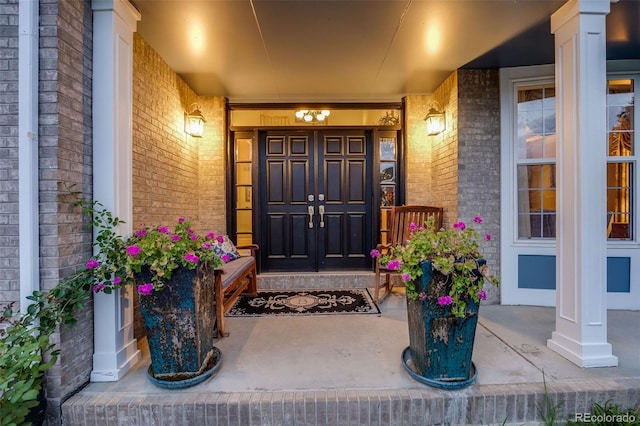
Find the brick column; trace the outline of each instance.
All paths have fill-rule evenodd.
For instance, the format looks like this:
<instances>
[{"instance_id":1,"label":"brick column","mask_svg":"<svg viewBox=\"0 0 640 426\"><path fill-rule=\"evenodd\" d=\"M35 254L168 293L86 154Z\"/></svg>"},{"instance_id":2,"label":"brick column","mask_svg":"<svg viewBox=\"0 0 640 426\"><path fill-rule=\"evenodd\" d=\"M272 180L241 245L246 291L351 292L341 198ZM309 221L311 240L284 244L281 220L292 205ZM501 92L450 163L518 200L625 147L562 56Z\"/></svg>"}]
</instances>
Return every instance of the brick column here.
<instances>
[{"instance_id":1,"label":"brick column","mask_svg":"<svg viewBox=\"0 0 640 426\"><path fill-rule=\"evenodd\" d=\"M93 55L93 115L94 131L93 167L94 198L125 222L118 231L124 235L130 235L132 226L132 144L131 140L133 36L140 13L126 0L93 0L92 7L94 12ZM94 328L95 332L92 381L117 381L141 358L133 334L133 308L131 289L110 294L97 293L94 300Z\"/></svg>"},{"instance_id":2,"label":"brick column","mask_svg":"<svg viewBox=\"0 0 640 426\"><path fill-rule=\"evenodd\" d=\"M618 362L607 339L606 272L606 164L604 144L606 140L606 72L605 17L610 7L609 0L571 0L551 16L551 30L555 35L556 71L557 133L558 141L557 186L558 221L557 225L556 328L547 346L581 367L616 366Z\"/></svg>"}]
</instances>

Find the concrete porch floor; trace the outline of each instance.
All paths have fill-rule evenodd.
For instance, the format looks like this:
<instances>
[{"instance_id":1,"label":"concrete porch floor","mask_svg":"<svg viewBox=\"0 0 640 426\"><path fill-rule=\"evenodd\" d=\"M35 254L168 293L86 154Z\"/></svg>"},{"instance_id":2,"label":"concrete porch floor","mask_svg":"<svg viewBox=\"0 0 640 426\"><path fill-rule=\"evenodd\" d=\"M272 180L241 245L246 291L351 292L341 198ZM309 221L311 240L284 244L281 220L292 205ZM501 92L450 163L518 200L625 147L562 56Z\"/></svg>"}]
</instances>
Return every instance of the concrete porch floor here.
<instances>
[{"instance_id":1,"label":"concrete porch floor","mask_svg":"<svg viewBox=\"0 0 640 426\"><path fill-rule=\"evenodd\" d=\"M332 425L527 424L541 424L540 410L546 406L543 382L543 370L552 406L558 406L558 418L564 422L575 413L589 413L593 402L603 404L611 399L622 409L640 407L640 311L609 311L608 316L608 338L619 361L619 367L582 369L545 347L554 329L554 308L488 305L481 307L473 357L479 373L476 382L463 390L448 391L431 388L415 381L404 371L400 355L408 343L405 299L403 289L394 289L394 293L380 305L381 315L347 315L275 318L227 318L230 337L218 340L216 346L223 352L223 363L218 373L203 383L184 390L159 389L147 379L148 355L119 382L90 384L63 404L62 411L64 425L140 424L145 425Z\"/></svg>"}]
</instances>

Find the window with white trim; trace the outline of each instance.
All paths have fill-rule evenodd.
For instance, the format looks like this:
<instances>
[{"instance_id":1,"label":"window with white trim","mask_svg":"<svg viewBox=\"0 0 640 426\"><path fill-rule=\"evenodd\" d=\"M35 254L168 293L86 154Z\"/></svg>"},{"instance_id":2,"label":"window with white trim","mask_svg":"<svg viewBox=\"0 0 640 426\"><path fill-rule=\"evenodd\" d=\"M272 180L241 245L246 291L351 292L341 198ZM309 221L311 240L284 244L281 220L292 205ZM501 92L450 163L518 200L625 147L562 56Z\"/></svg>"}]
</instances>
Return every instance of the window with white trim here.
<instances>
[{"instance_id":1,"label":"window with white trim","mask_svg":"<svg viewBox=\"0 0 640 426\"><path fill-rule=\"evenodd\" d=\"M553 83L517 86L516 114L517 118L515 133L516 141L515 158L516 162L517 184L518 239L551 239L556 237L556 124L555 89Z\"/></svg>"},{"instance_id":2,"label":"window with white trim","mask_svg":"<svg viewBox=\"0 0 640 426\"><path fill-rule=\"evenodd\" d=\"M634 120L635 112L634 103L637 77L631 78L609 78L607 82L607 137L608 141L607 158L607 237L611 240L633 240L634 218L635 177L637 160L634 141L635 137L635 127Z\"/></svg>"}]
</instances>

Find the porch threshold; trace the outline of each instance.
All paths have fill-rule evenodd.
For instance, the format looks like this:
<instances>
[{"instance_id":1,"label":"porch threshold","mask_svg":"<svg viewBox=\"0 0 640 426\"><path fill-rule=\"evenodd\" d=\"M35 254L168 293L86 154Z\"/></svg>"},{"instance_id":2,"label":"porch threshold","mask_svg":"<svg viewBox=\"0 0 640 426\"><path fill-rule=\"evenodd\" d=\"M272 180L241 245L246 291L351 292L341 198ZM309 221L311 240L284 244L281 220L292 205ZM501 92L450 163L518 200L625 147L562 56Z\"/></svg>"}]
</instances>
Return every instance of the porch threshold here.
<instances>
[{"instance_id":1,"label":"porch threshold","mask_svg":"<svg viewBox=\"0 0 640 426\"><path fill-rule=\"evenodd\" d=\"M201 384L184 390L167 390L156 387L146 377L148 355L119 382L90 384L61 405L64 425L109 424L172 425L406 425L470 424L475 425L504 424L542 424L540 412L546 408L543 370L551 406L557 407L558 419L565 421L576 413L590 413L593 402L603 405L610 400L624 410L640 405L640 337L634 327L640 321L640 311L609 311L609 340L620 362L618 367L581 369L546 347L546 340L554 329L554 308L489 305L481 307L473 358L478 370L477 382L464 389L449 391L430 388L413 380L402 368L401 353L408 344L405 301L402 289L395 290L382 304L380 316L365 315L270 318L227 318L230 336L216 342L223 354L223 364L217 375Z\"/></svg>"},{"instance_id":2,"label":"porch threshold","mask_svg":"<svg viewBox=\"0 0 640 426\"><path fill-rule=\"evenodd\" d=\"M318 272L274 272L260 273L258 276L258 288L264 290L271 289L275 290L294 289L331 289L354 288L374 288L375 275L372 271L354 270L346 270L344 271Z\"/></svg>"}]
</instances>

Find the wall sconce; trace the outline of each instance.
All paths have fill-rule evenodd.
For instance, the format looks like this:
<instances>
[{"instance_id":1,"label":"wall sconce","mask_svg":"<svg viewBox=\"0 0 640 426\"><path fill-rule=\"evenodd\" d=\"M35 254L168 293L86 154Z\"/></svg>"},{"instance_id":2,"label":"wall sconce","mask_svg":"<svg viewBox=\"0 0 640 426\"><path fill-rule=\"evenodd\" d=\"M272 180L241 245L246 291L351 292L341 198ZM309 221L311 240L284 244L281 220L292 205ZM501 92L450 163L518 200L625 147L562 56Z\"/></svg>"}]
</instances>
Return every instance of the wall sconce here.
<instances>
[{"instance_id":1,"label":"wall sconce","mask_svg":"<svg viewBox=\"0 0 640 426\"><path fill-rule=\"evenodd\" d=\"M433 103L424 119L426 121L427 131L427 135L437 135L445 130L445 115L444 111L434 108ZM435 102L438 106L440 105L436 102Z\"/></svg>"},{"instance_id":2,"label":"wall sconce","mask_svg":"<svg viewBox=\"0 0 640 426\"><path fill-rule=\"evenodd\" d=\"M203 134L204 124L206 121L198 107L195 103L190 106L195 106L195 109L189 114L185 113L185 124L184 132L194 137L201 138Z\"/></svg>"}]
</instances>

